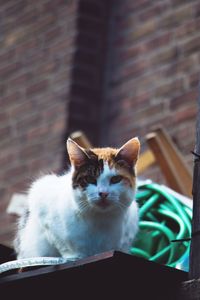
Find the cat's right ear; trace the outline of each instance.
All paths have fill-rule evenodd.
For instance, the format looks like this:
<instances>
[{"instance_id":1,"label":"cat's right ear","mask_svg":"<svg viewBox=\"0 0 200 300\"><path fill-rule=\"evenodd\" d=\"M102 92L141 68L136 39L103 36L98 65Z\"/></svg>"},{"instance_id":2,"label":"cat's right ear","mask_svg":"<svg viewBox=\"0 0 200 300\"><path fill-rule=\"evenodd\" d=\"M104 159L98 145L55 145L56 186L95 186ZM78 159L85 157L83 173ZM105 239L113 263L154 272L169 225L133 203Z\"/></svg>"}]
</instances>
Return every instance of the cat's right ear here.
<instances>
[{"instance_id":1,"label":"cat's right ear","mask_svg":"<svg viewBox=\"0 0 200 300\"><path fill-rule=\"evenodd\" d=\"M81 147L75 142L71 139L69 137L66 144L67 148L67 149L69 156L71 164L75 167L79 167L88 162L89 157L85 150Z\"/></svg>"}]
</instances>

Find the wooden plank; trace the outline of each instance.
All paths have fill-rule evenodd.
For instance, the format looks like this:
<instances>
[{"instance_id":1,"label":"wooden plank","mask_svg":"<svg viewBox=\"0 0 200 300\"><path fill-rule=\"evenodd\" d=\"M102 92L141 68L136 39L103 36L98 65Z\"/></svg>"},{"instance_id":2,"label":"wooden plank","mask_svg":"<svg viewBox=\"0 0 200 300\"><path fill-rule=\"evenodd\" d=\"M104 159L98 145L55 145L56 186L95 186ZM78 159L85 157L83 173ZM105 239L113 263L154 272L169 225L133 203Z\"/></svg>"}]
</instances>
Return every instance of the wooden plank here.
<instances>
[{"instance_id":1,"label":"wooden plank","mask_svg":"<svg viewBox=\"0 0 200 300\"><path fill-rule=\"evenodd\" d=\"M163 128L158 128L153 132L146 135L146 139L148 144L150 148L153 152L156 159L156 161L159 165L166 179L169 186L174 189L178 192L191 198L192 194L192 176L189 169L184 160L181 154L175 146L169 136Z\"/></svg>"},{"instance_id":2,"label":"wooden plank","mask_svg":"<svg viewBox=\"0 0 200 300\"><path fill-rule=\"evenodd\" d=\"M140 154L137 164L137 172L139 176L142 173L152 165L156 163L155 157L151 150L148 150L144 151L144 152Z\"/></svg>"},{"instance_id":3,"label":"wooden plank","mask_svg":"<svg viewBox=\"0 0 200 300\"><path fill-rule=\"evenodd\" d=\"M169 186L170 187L176 191L182 194L185 194L185 188L181 180L179 172L176 168L173 161L169 158L169 155L166 149L157 133L154 132L147 135L147 142L150 148L154 154L156 158L156 160L160 167L164 175Z\"/></svg>"},{"instance_id":4,"label":"wooden plank","mask_svg":"<svg viewBox=\"0 0 200 300\"><path fill-rule=\"evenodd\" d=\"M86 149L92 148L92 146L89 140L85 134L81 131L75 131L77 132L73 132L70 136L71 139L75 141L78 145Z\"/></svg>"},{"instance_id":5,"label":"wooden plank","mask_svg":"<svg viewBox=\"0 0 200 300\"><path fill-rule=\"evenodd\" d=\"M159 137L161 142L167 153L168 159L172 161L172 163L177 171L180 180L181 180L183 188L183 192L185 196L191 197L192 195L192 175L187 164L186 163L182 155L175 145L172 141L170 137L167 133L165 129L160 127L155 130L155 132Z\"/></svg>"}]
</instances>

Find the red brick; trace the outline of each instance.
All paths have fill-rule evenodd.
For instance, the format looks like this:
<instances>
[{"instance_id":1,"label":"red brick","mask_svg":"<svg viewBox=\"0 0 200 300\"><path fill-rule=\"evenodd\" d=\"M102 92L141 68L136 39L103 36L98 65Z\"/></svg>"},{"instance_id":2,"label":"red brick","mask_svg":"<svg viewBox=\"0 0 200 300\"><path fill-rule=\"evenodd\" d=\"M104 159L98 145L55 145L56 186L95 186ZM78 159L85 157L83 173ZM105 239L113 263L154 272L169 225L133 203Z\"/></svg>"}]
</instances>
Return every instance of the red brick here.
<instances>
[{"instance_id":1,"label":"red brick","mask_svg":"<svg viewBox=\"0 0 200 300\"><path fill-rule=\"evenodd\" d=\"M15 153L7 153L4 155L1 154L0 157L0 161L1 169L5 169L9 166L11 162L15 160L16 158L14 154Z\"/></svg>"},{"instance_id":2,"label":"red brick","mask_svg":"<svg viewBox=\"0 0 200 300\"><path fill-rule=\"evenodd\" d=\"M144 44L146 49L148 50L146 52L153 50L157 49L156 48L160 50L163 47L165 47L169 45L169 44L172 40L172 33L170 32L165 32L167 33L163 33L153 38Z\"/></svg>"},{"instance_id":3,"label":"red brick","mask_svg":"<svg viewBox=\"0 0 200 300\"><path fill-rule=\"evenodd\" d=\"M5 10L5 14L10 17L10 16L14 15L16 17L17 14L21 14L26 8L26 0L18 0L18 1L11 5L7 8Z\"/></svg>"},{"instance_id":4,"label":"red brick","mask_svg":"<svg viewBox=\"0 0 200 300\"><path fill-rule=\"evenodd\" d=\"M134 45L131 47L127 47L129 48L122 49L122 51L120 51L119 55L119 59L122 63L123 62L129 61L129 60L138 58L143 52L145 52L143 45L139 44L141 45Z\"/></svg>"},{"instance_id":5,"label":"red brick","mask_svg":"<svg viewBox=\"0 0 200 300\"><path fill-rule=\"evenodd\" d=\"M29 96L37 94L44 93L48 86L48 81L49 80L45 79L32 85L28 87L27 86L26 95Z\"/></svg>"},{"instance_id":6,"label":"red brick","mask_svg":"<svg viewBox=\"0 0 200 300\"><path fill-rule=\"evenodd\" d=\"M169 6L169 4L165 1L163 1L159 3L154 2L156 3L155 4L147 9L143 11L139 14L138 15L139 20L143 21L142 22L147 20L150 19L159 17L166 11Z\"/></svg>"},{"instance_id":7,"label":"red brick","mask_svg":"<svg viewBox=\"0 0 200 300\"><path fill-rule=\"evenodd\" d=\"M175 59L170 65L169 63L165 70L163 70L163 75L170 78L174 76L183 75L187 75L193 71L195 67L196 63L194 63L193 58L190 56L186 57L188 58L186 60L185 57L179 57L177 54L177 58L179 58L180 59Z\"/></svg>"},{"instance_id":8,"label":"red brick","mask_svg":"<svg viewBox=\"0 0 200 300\"><path fill-rule=\"evenodd\" d=\"M147 93L133 97L129 98L126 98L122 99L122 104L121 106L124 112L124 110L130 111L130 109L134 109L134 110L138 108L142 109L144 107L149 105L150 103L150 95Z\"/></svg>"},{"instance_id":9,"label":"red brick","mask_svg":"<svg viewBox=\"0 0 200 300\"><path fill-rule=\"evenodd\" d=\"M199 37L195 37L193 38L192 38L188 40L181 45L181 51L182 51L184 55L188 55L192 53L196 52L200 50L200 41Z\"/></svg>"},{"instance_id":10,"label":"red brick","mask_svg":"<svg viewBox=\"0 0 200 300\"><path fill-rule=\"evenodd\" d=\"M182 78L181 79L177 79L173 81L165 83L165 82L155 89L155 96L158 97L165 97L168 96L169 98L173 90L174 92L174 94L180 94L184 92L184 82Z\"/></svg>"},{"instance_id":11,"label":"red brick","mask_svg":"<svg viewBox=\"0 0 200 300\"><path fill-rule=\"evenodd\" d=\"M35 71L39 76L47 76L47 78L50 74L54 74L55 71L59 69L60 65L60 64L59 60L57 60L50 62L46 62L39 64Z\"/></svg>"},{"instance_id":12,"label":"red brick","mask_svg":"<svg viewBox=\"0 0 200 300\"><path fill-rule=\"evenodd\" d=\"M176 123L185 122L186 122L191 119L194 120L196 119L197 111L197 107L193 106L190 107L186 106L186 107L177 112L176 113L174 116L174 120Z\"/></svg>"},{"instance_id":13,"label":"red brick","mask_svg":"<svg viewBox=\"0 0 200 300\"><path fill-rule=\"evenodd\" d=\"M187 39L189 35L194 34L197 29L197 22L194 20L190 20L190 21L182 23L179 27L175 28L175 36L178 40L180 38L185 38Z\"/></svg>"},{"instance_id":14,"label":"red brick","mask_svg":"<svg viewBox=\"0 0 200 300\"><path fill-rule=\"evenodd\" d=\"M124 1L119 4L119 10L120 12L123 16L126 15L131 12L131 13L136 14L140 11L146 8L147 8L152 5L152 1L150 0L138 0L136 1L129 1L125 3L124 2ZM121 3L121 7L120 5Z\"/></svg>"},{"instance_id":15,"label":"red brick","mask_svg":"<svg viewBox=\"0 0 200 300\"><path fill-rule=\"evenodd\" d=\"M38 126L42 122L41 115L40 115L36 113L31 113L29 112L28 118L26 114L20 116L22 117L20 119L19 116L15 116L17 117L13 120L13 126L15 126L15 129L19 139L21 139L22 142L26 135L26 133L27 131L34 126Z\"/></svg>"},{"instance_id":16,"label":"red brick","mask_svg":"<svg viewBox=\"0 0 200 300\"><path fill-rule=\"evenodd\" d=\"M145 54L147 55L159 48L159 50L162 48L167 46L172 39L172 34L168 32L166 33L164 33L145 42L142 41L142 42L133 45L127 48L121 50L120 53L119 57L120 61L128 61L128 60L140 58L140 56Z\"/></svg>"},{"instance_id":17,"label":"red brick","mask_svg":"<svg viewBox=\"0 0 200 300\"><path fill-rule=\"evenodd\" d=\"M20 27L25 26L32 25L38 21L39 17L39 13L37 9L35 8L36 9L32 9L25 11L22 15L21 13L20 18L16 18L15 20L16 24L18 21L18 25L20 25ZM29 37L30 39L30 36Z\"/></svg>"},{"instance_id":18,"label":"red brick","mask_svg":"<svg viewBox=\"0 0 200 300\"><path fill-rule=\"evenodd\" d=\"M195 72L197 73L192 73L189 77L189 84L191 88L197 88L197 85L198 87L200 77L198 76L200 75L199 72Z\"/></svg>"},{"instance_id":19,"label":"red brick","mask_svg":"<svg viewBox=\"0 0 200 300\"><path fill-rule=\"evenodd\" d=\"M41 34L39 33L44 32L48 30L50 26L54 26L56 23L56 16L52 14L48 14L50 15L42 16L44 17L39 19L41 20L39 20L33 24L32 31L33 31L32 34Z\"/></svg>"},{"instance_id":20,"label":"red brick","mask_svg":"<svg viewBox=\"0 0 200 300\"><path fill-rule=\"evenodd\" d=\"M38 41L35 39L33 38L27 41L26 39L24 42L18 43L18 44L15 49L16 54L18 57L23 56L25 56L26 58L27 54L28 54L34 50L38 45Z\"/></svg>"},{"instance_id":21,"label":"red brick","mask_svg":"<svg viewBox=\"0 0 200 300\"><path fill-rule=\"evenodd\" d=\"M0 75L1 81L6 80L8 80L8 78L13 76L13 74L15 74L20 69L21 65L19 62L15 62L17 63L13 63L4 67L1 67L0 70Z\"/></svg>"},{"instance_id":22,"label":"red brick","mask_svg":"<svg viewBox=\"0 0 200 300\"><path fill-rule=\"evenodd\" d=\"M178 51L176 47L169 47L171 48L167 48L160 52L156 53L154 57L151 60L152 64L155 65L163 64L171 62L176 59L178 55Z\"/></svg>"},{"instance_id":23,"label":"red brick","mask_svg":"<svg viewBox=\"0 0 200 300\"><path fill-rule=\"evenodd\" d=\"M185 3L188 4L188 0L172 0L171 3L171 5L177 7L175 6L184 5Z\"/></svg>"},{"instance_id":24,"label":"red brick","mask_svg":"<svg viewBox=\"0 0 200 300\"><path fill-rule=\"evenodd\" d=\"M40 138L46 135L47 135L48 131L48 128L44 126L39 126L41 127L36 127L28 130L27 134L27 138L31 140L33 139ZM55 109L54 110L55 112Z\"/></svg>"},{"instance_id":25,"label":"red brick","mask_svg":"<svg viewBox=\"0 0 200 300\"><path fill-rule=\"evenodd\" d=\"M4 108L6 107L10 107L8 106L14 103L20 99L21 95L19 91L16 91L16 92L9 95L8 96L0 97L0 100L1 110L4 106Z\"/></svg>"},{"instance_id":26,"label":"red brick","mask_svg":"<svg viewBox=\"0 0 200 300\"><path fill-rule=\"evenodd\" d=\"M60 41L53 45L52 46L49 50L50 54L55 55L59 54L57 53L62 53L64 51L69 51L73 45L74 43L74 37L73 35L67 39L64 39ZM75 30L74 33L75 35Z\"/></svg>"},{"instance_id":27,"label":"red brick","mask_svg":"<svg viewBox=\"0 0 200 300\"><path fill-rule=\"evenodd\" d=\"M7 111L3 109L1 109L0 114L0 127L2 126L6 126L4 125L9 122L9 115Z\"/></svg>"},{"instance_id":28,"label":"red brick","mask_svg":"<svg viewBox=\"0 0 200 300\"><path fill-rule=\"evenodd\" d=\"M22 161L28 161L35 157L37 157L41 155L40 153L42 153L42 146L41 144L33 145L29 144L25 146L24 147L20 152L19 155L19 159Z\"/></svg>"},{"instance_id":29,"label":"red brick","mask_svg":"<svg viewBox=\"0 0 200 300\"><path fill-rule=\"evenodd\" d=\"M194 8L194 12L195 18L199 18L200 14L200 4L197 0L197 3L195 3Z\"/></svg>"},{"instance_id":30,"label":"red brick","mask_svg":"<svg viewBox=\"0 0 200 300\"><path fill-rule=\"evenodd\" d=\"M17 87L18 88L22 86L24 87L28 84L31 79L33 79L33 75L31 73L27 72L23 74L17 74L14 78L9 80L9 83L12 88L15 87L15 88Z\"/></svg>"},{"instance_id":31,"label":"red brick","mask_svg":"<svg viewBox=\"0 0 200 300\"><path fill-rule=\"evenodd\" d=\"M57 27L52 28L54 29L48 30L45 34L45 41L49 43L53 42L54 40L56 41L58 37L61 33L61 27L55 26Z\"/></svg>"},{"instance_id":32,"label":"red brick","mask_svg":"<svg viewBox=\"0 0 200 300\"><path fill-rule=\"evenodd\" d=\"M170 101L170 109L173 110L179 109L180 107L188 103L195 103L197 99L197 89L193 90L192 90L188 92L177 97L176 97Z\"/></svg>"},{"instance_id":33,"label":"red brick","mask_svg":"<svg viewBox=\"0 0 200 300\"><path fill-rule=\"evenodd\" d=\"M11 49L7 51L6 52L1 54L0 57L0 64L3 65L5 63L7 63L15 59L15 49Z\"/></svg>"},{"instance_id":34,"label":"red brick","mask_svg":"<svg viewBox=\"0 0 200 300\"><path fill-rule=\"evenodd\" d=\"M7 125L3 127L0 127L0 134L1 138L0 142L1 144L4 140L5 139L6 139L10 136L11 132L11 127L8 125Z\"/></svg>"},{"instance_id":35,"label":"red brick","mask_svg":"<svg viewBox=\"0 0 200 300\"><path fill-rule=\"evenodd\" d=\"M138 61L132 65L125 68L119 73L121 73L120 80L124 80L124 81L131 77L135 77L136 78L142 74L147 69L149 65L149 61L145 60L140 60L142 61Z\"/></svg>"},{"instance_id":36,"label":"red brick","mask_svg":"<svg viewBox=\"0 0 200 300\"><path fill-rule=\"evenodd\" d=\"M10 170L6 170L4 174L4 181L9 181L9 184L12 185L14 183L19 182L22 178L26 177L23 175L26 174L27 170L27 167L25 165L22 165L18 166L13 166L15 167L8 169Z\"/></svg>"},{"instance_id":37,"label":"red brick","mask_svg":"<svg viewBox=\"0 0 200 300\"><path fill-rule=\"evenodd\" d=\"M193 15L193 7L191 6L185 6L181 7L180 5L180 8L171 10L167 13L166 12L166 16L163 17L161 21L161 27L165 28L166 29L175 28L184 22L192 19Z\"/></svg>"},{"instance_id":38,"label":"red brick","mask_svg":"<svg viewBox=\"0 0 200 300\"><path fill-rule=\"evenodd\" d=\"M151 36L154 33L157 28L157 23L155 19L151 20L150 20L138 26L134 27L134 30L127 33L128 34L123 33L124 36L119 39L118 43L120 44L121 42L121 40L128 43L132 43L142 39L143 38Z\"/></svg>"}]
</instances>

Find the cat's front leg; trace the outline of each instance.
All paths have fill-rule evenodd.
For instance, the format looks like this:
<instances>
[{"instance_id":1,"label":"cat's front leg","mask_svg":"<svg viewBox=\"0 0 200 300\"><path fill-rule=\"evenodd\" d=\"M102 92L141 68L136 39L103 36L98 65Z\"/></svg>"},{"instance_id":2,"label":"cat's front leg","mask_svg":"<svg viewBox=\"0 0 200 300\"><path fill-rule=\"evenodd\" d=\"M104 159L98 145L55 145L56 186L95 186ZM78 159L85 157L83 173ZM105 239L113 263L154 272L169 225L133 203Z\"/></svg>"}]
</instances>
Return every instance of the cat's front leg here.
<instances>
[{"instance_id":1,"label":"cat's front leg","mask_svg":"<svg viewBox=\"0 0 200 300\"><path fill-rule=\"evenodd\" d=\"M70 261L75 261L78 259L82 258L83 257L75 252L70 245L70 244L67 238L63 236L64 237L59 236L58 232L49 229L49 228L45 223L45 230L46 236L51 245L56 248L61 257L65 258Z\"/></svg>"}]
</instances>

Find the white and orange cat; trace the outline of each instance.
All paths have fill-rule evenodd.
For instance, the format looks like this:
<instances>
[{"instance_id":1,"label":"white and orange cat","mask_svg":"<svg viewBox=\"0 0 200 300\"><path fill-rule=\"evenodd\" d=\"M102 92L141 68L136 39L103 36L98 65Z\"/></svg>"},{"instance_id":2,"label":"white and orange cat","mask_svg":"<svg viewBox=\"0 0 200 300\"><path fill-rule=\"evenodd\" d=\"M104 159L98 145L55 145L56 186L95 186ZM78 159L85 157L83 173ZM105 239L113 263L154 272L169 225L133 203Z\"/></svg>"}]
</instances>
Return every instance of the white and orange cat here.
<instances>
[{"instance_id":1,"label":"white and orange cat","mask_svg":"<svg viewBox=\"0 0 200 300\"><path fill-rule=\"evenodd\" d=\"M71 169L65 175L59 176L53 174L44 176L34 182L31 187L28 194L28 208L26 212L19 222L19 228L15 242L15 249L17 254L17 258L23 258L43 256L49 256L69 258L81 258L96 254L110 250L119 250L128 252L136 234L138 229L138 208L135 200L136 180L136 175L135 166L138 158L140 146L138 138L134 138L130 140L119 149L109 148L84 149L69 138L67 142L67 148L71 164Z\"/></svg>"}]
</instances>

